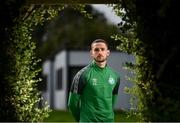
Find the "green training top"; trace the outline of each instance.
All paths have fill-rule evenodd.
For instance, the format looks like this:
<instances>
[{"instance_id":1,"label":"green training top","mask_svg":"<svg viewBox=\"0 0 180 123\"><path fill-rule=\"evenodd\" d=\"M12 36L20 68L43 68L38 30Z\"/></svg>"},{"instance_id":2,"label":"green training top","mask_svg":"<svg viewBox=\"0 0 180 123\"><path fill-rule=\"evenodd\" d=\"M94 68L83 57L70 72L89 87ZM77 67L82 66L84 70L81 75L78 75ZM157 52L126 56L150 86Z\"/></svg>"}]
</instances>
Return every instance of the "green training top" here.
<instances>
[{"instance_id":1,"label":"green training top","mask_svg":"<svg viewBox=\"0 0 180 123\"><path fill-rule=\"evenodd\" d=\"M120 83L120 79L119 75L115 72L108 66L107 65L103 68L100 68L93 60L93 62L84 68L79 71L74 78L73 82L71 86L70 94L69 95L68 106L74 117L78 122L113 122L114 120L114 115L113 108L116 96L117 96Z\"/></svg>"}]
</instances>

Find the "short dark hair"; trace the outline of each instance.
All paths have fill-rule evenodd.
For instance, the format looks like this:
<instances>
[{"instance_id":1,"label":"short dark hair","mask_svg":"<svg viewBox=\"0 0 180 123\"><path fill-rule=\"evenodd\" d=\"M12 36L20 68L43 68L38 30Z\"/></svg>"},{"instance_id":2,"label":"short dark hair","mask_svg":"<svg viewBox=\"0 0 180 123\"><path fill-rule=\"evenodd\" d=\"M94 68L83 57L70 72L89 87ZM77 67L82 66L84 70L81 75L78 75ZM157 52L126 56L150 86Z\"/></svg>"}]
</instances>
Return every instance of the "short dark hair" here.
<instances>
[{"instance_id":1,"label":"short dark hair","mask_svg":"<svg viewBox=\"0 0 180 123\"><path fill-rule=\"evenodd\" d=\"M108 42L103 39L98 39L94 40L91 44L91 50L92 48L92 44L97 43L102 43L106 44L106 45L109 50Z\"/></svg>"}]
</instances>

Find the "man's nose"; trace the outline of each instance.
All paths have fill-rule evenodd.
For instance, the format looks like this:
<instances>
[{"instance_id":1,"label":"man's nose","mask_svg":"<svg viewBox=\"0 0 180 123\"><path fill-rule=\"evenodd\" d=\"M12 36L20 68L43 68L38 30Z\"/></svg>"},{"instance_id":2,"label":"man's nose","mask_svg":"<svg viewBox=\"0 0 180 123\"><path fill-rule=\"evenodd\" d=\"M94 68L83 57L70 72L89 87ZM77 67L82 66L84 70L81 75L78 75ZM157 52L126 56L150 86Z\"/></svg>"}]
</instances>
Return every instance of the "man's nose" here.
<instances>
[{"instance_id":1,"label":"man's nose","mask_svg":"<svg viewBox=\"0 0 180 123\"><path fill-rule=\"evenodd\" d=\"M99 54L101 55L102 54L102 50L99 50L98 53Z\"/></svg>"}]
</instances>

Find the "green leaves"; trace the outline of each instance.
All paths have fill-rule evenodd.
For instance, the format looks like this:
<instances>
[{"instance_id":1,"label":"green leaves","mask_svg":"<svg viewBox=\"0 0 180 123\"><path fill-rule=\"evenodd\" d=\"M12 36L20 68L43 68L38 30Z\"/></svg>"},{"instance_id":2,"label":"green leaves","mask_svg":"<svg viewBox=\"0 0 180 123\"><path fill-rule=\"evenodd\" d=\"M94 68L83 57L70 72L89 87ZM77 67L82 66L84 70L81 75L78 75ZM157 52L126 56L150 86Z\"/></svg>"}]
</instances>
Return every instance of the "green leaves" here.
<instances>
[{"instance_id":1,"label":"green leaves","mask_svg":"<svg viewBox=\"0 0 180 123\"><path fill-rule=\"evenodd\" d=\"M32 33L34 29L35 26L42 25L46 22L51 20L58 15L59 12L66 7L66 5L52 6L46 6L42 5L38 6L31 6L31 13L24 18L20 18L15 20L17 23L13 28L12 38L11 39L11 43L9 47L9 55L12 55L11 68L14 74L10 76L9 74L6 78L10 81L11 87L13 94L11 98L11 103L14 105L17 119L17 121L34 122L42 122L45 118L49 116L49 112L51 111L47 103L43 104L43 108L38 107L38 105L42 102L43 102L40 91L38 89L38 85L41 80L42 82L42 79L38 77L40 73L41 69L38 65L41 60L37 58L35 53L36 47L36 43L32 38ZM89 14L88 15L86 11L84 11L84 5L78 5L74 6L74 8L79 10L83 14L87 16L89 18L91 18Z\"/></svg>"},{"instance_id":2,"label":"green leaves","mask_svg":"<svg viewBox=\"0 0 180 123\"><path fill-rule=\"evenodd\" d=\"M53 18L58 15L57 14L59 9L54 9L50 7L49 6L46 10L43 6L38 8L33 10L33 11L26 19L22 21L21 19L19 20L17 25L13 27L13 32L11 40L10 50L9 51L13 54L14 58L12 62L16 64L12 64L12 71L14 71L14 75L10 77L8 77L11 84L12 89L14 93L11 99L16 109L17 120L20 121L36 122L43 121L43 119L47 117L49 112L50 112L49 106L45 103L43 108L39 109L38 105L42 99L41 96L40 92L37 87L38 83L42 80L41 79L37 77L40 73L41 69L38 66L39 61L40 63L40 59L37 59L36 56L35 52L36 46L36 42L32 40L32 32L35 26L39 24L43 24L44 22Z\"/></svg>"},{"instance_id":3,"label":"green leaves","mask_svg":"<svg viewBox=\"0 0 180 123\"><path fill-rule=\"evenodd\" d=\"M77 4L76 6L76 4L71 7L74 8L76 10L77 10L83 15L89 19L92 19L93 18L91 14L90 14L85 10L85 6L87 5L83 4Z\"/></svg>"},{"instance_id":4,"label":"green leaves","mask_svg":"<svg viewBox=\"0 0 180 123\"><path fill-rule=\"evenodd\" d=\"M131 100L131 104L132 108L131 113L135 114L138 118L139 117L140 121L145 121L147 117L146 117L149 112L148 111L148 102L151 102L153 98L153 90L152 90L154 82L155 82L154 77L152 70L152 65L149 60L148 57L147 52L148 52L146 48L147 44L141 40L140 40L138 36L137 25L135 21L130 20L130 17L134 17L130 15L129 15L131 10L135 9L132 2L128 1L126 3L126 7L128 7L123 9L125 3L122 3L118 5L113 5L114 9L117 14L117 15L121 16L123 21L122 22L119 26L120 30L118 34L115 34L110 37L119 42L119 44L116 48L122 52L125 52L129 54L133 54L135 58L135 62L133 63L127 63L125 67L129 69L133 74L133 76L127 77L128 80L134 83L134 87L128 88L129 87L124 88L125 92L131 95L132 96Z\"/></svg>"}]
</instances>

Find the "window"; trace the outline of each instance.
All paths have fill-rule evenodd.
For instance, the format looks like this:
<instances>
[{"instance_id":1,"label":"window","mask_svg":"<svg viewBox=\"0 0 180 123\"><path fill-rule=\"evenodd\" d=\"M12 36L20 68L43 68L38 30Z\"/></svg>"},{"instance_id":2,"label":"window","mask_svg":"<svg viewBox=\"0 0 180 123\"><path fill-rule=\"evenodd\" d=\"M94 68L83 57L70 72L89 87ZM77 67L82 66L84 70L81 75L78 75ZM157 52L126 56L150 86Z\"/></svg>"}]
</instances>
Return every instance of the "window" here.
<instances>
[{"instance_id":1,"label":"window","mask_svg":"<svg viewBox=\"0 0 180 123\"><path fill-rule=\"evenodd\" d=\"M70 91L71 85L74 77L77 73L77 72L83 68L85 66L73 66L69 68L69 73L68 80L69 78L68 83L69 81L68 86L68 93Z\"/></svg>"},{"instance_id":2,"label":"window","mask_svg":"<svg viewBox=\"0 0 180 123\"><path fill-rule=\"evenodd\" d=\"M57 70L57 82L56 86L57 84L57 89L60 90L62 89L63 80L62 79L62 68L61 68Z\"/></svg>"},{"instance_id":3,"label":"window","mask_svg":"<svg viewBox=\"0 0 180 123\"><path fill-rule=\"evenodd\" d=\"M47 75L42 75L42 81L40 82L41 90L43 91L47 91Z\"/></svg>"}]
</instances>

